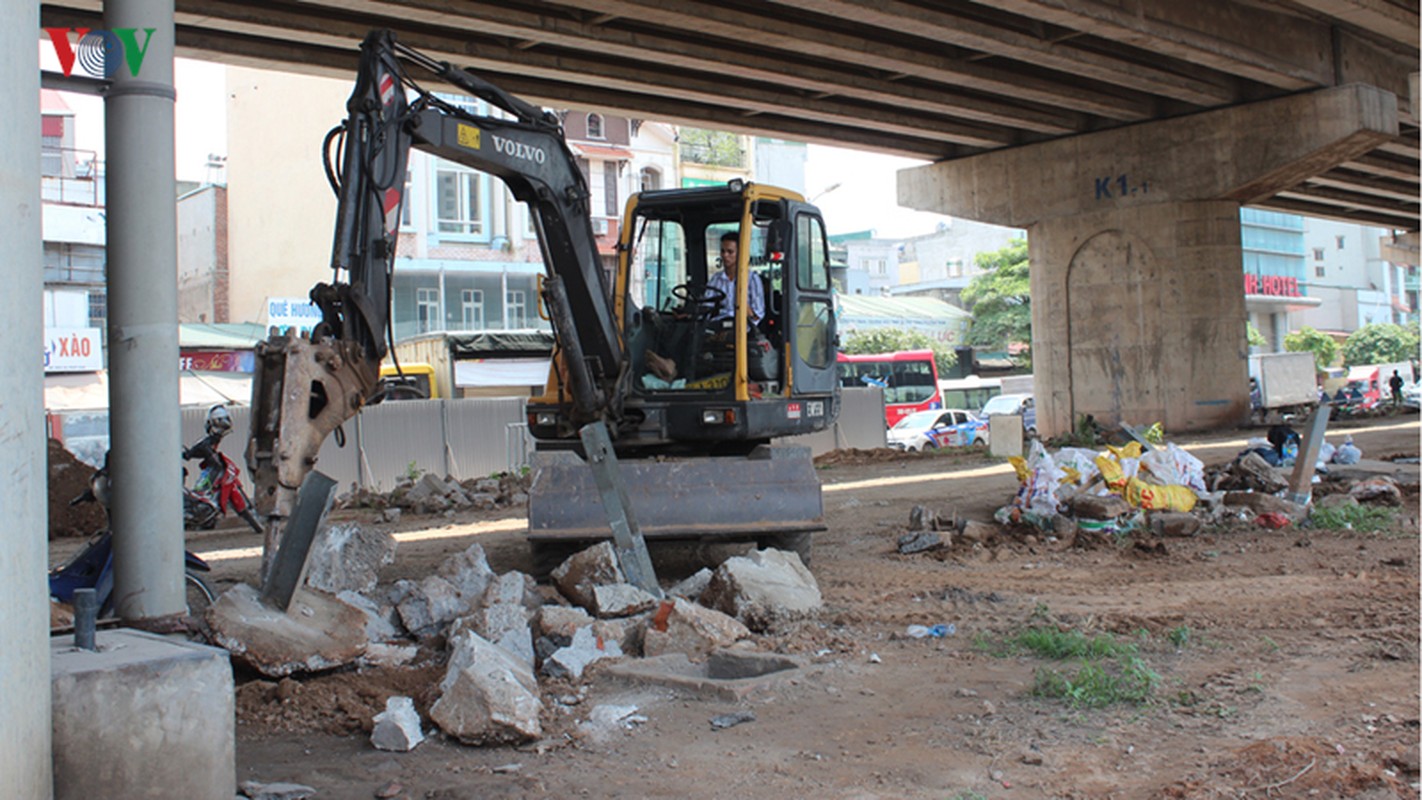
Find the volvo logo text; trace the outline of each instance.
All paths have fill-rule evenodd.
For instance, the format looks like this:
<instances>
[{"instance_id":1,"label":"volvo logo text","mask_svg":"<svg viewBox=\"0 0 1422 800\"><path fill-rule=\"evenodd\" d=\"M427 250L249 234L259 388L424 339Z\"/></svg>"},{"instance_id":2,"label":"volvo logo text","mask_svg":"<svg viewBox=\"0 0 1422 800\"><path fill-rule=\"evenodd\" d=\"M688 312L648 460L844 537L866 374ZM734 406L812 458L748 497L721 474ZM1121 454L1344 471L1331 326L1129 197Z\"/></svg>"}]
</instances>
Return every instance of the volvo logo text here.
<instances>
[{"instance_id":1,"label":"volvo logo text","mask_svg":"<svg viewBox=\"0 0 1422 800\"><path fill-rule=\"evenodd\" d=\"M546 162L546 152L541 148L532 146L495 135L491 135L496 151L519 159L528 160L541 165Z\"/></svg>"}]
</instances>

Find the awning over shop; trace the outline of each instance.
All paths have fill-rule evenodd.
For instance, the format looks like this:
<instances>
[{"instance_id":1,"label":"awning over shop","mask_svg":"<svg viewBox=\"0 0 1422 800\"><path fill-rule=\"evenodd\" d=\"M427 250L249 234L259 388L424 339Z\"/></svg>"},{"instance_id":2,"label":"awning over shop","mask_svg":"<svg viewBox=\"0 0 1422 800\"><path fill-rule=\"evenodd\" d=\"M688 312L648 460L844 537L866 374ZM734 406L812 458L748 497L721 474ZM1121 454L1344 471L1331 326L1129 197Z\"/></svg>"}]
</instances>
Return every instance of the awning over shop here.
<instances>
[{"instance_id":1,"label":"awning over shop","mask_svg":"<svg viewBox=\"0 0 1422 800\"><path fill-rule=\"evenodd\" d=\"M48 412L107 409L109 405L109 381L106 370L92 373L54 374L45 376L44 405ZM251 402L251 376L228 373L208 373L186 372L180 375L180 406L207 406L219 404L246 405Z\"/></svg>"}]
</instances>

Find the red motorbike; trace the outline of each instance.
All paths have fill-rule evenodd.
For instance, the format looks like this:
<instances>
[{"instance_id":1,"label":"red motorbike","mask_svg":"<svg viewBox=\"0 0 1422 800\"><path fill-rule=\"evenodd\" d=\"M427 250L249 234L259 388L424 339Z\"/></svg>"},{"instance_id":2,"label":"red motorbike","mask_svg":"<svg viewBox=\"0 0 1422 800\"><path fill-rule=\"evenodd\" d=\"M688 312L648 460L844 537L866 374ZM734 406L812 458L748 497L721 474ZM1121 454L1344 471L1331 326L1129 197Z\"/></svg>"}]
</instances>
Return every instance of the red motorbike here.
<instances>
[{"instance_id":1,"label":"red motorbike","mask_svg":"<svg viewBox=\"0 0 1422 800\"><path fill-rule=\"evenodd\" d=\"M241 484L240 468L229 458L219 451L215 451L204 460L204 466L197 479L191 487L185 485L183 491L184 513L184 528L190 530L206 530L214 528L218 520L230 512L242 518L258 533L263 533L264 529L253 508L252 503ZM187 471L185 467L184 477L186 483Z\"/></svg>"}]
</instances>

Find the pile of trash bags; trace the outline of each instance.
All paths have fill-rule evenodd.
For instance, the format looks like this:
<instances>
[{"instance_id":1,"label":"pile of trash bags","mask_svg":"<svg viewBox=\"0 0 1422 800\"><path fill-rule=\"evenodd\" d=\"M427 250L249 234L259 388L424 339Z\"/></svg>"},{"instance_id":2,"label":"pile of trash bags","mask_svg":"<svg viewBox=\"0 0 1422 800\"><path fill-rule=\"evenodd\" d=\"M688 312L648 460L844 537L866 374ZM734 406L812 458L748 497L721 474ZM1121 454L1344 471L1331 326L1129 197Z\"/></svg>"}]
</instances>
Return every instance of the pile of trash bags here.
<instances>
[{"instance_id":1,"label":"pile of trash bags","mask_svg":"<svg viewBox=\"0 0 1422 800\"><path fill-rule=\"evenodd\" d=\"M1196 506L1199 494L1207 491L1203 462L1172 443L1146 451L1138 441L1120 447L1108 445L1103 452L1069 446L1050 454L1039 441L1034 441L1026 458L1016 457L1009 459L1017 473L1020 483L1019 490L1010 503L995 515L1000 522L1027 522L1045 528L1051 527L1053 518L1079 497L1116 495L1135 510L1189 512Z\"/></svg>"}]
</instances>

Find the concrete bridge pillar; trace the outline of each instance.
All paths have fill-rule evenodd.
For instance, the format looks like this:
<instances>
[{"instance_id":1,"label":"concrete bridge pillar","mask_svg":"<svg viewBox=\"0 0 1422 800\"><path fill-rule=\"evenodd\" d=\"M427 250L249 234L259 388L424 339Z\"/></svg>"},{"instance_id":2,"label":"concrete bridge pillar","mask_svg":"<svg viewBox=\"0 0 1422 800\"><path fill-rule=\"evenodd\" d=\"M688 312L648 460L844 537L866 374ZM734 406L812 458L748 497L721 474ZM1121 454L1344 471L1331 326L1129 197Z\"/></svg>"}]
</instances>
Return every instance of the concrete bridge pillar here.
<instances>
[{"instance_id":1,"label":"concrete bridge pillar","mask_svg":"<svg viewBox=\"0 0 1422 800\"><path fill-rule=\"evenodd\" d=\"M1398 132L1396 96L1373 87L1354 85L1009 149L899 172L899 204L917 209L1026 229L1029 236L1035 380L1039 431L1045 436L1066 432L1079 415L1091 414L1104 424L1162 422L1167 430L1198 430L1242 423L1248 412L1247 352L1239 210L1372 149Z\"/></svg>"}]
</instances>

